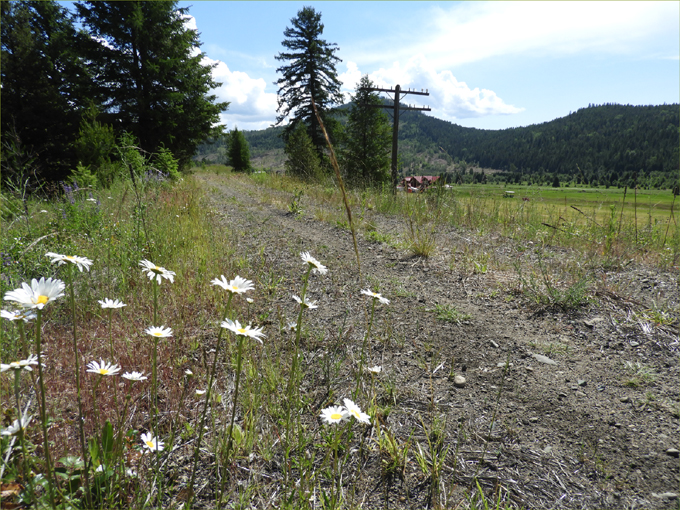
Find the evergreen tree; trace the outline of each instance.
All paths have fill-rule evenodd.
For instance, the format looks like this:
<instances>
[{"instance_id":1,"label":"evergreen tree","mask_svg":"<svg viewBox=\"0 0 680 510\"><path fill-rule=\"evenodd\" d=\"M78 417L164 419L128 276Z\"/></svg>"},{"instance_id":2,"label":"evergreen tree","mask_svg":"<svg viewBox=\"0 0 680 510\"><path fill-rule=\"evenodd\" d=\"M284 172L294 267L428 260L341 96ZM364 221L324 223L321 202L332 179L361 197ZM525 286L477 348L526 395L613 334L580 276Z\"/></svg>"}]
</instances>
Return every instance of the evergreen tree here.
<instances>
[{"instance_id":1,"label":"evergreen tree","mask_svg":"<svg viewBox=\"0 0 680 510\"><path fill-rule=\"evenodd\" d=\"M89 78L76 51L78 38L68 11L53 1L21 1L17 2L0 2L2 21L0 25L2 49L1 80L2 84L1 123L3 154L2 162L3 179L12 178L29 170L41 177L55 180L64 179L77 163L71 146L78 135L80 118L90 94L88 88Z\"/></svg>"},{"instance_id":2,"label":"evergreen tree","mask_svg":"<svg viewBox=\"0 0 680 510\"><path fill-rule=\"evenodd\" d=\"M138 137L142 149L148 152L155 152L161 147L169 148L182 167L188 164L198 145L209 135L218 136L219 129L214 127L219 120L219 113L227 109L228 103L215 103L216 96L210 94L210 90L220 85L212 80L211 67L201 64L203 55L197 51L200 46L197 30L188 29L184 23L184 16L189 9L178 7L175 1L89 1L76 3L79 16L91 35L87 49L87 58L97 78L98 95L101 99L106 117L119 131L126 130Z\"/></svg>"},{"instance_id":3,"label":"evergreen tree","mask_svg":"<svg viewBox=\"0 0 680 510\"><path fill-rule=\"evenodd\" d=\"M333 105L342 103L343 99L335 67L336 63L342 61L334 54L339 49L336 44L331 44L320 38L323 32L324 26L321 22L321 12L317 13L312 7L303 7L291 21L292 27L285 28L282 44L289 51L278 54L275 59L289 62L276 70L284 75L275 83L279 86L276 126L280 124L292 114L292 119L284 131L284 139L288 139L301 122L305 125L312 144L320 154L327 144L314 113L312 103L312 98L330 137L336 131L338 123L329 114Z\"/></svg>"},{"instance_id":4,"label":"evergreen tree","mask_svg":"<svg viewBox=\"0 0 680 510\"><path fill-rule=\"evenodd\" d=\"M242 132L241 132L236 128L228 134L228 143L229 147L227 153L228 164L236 171L242 171L247 172L251 170L250 157L250 153L248 144Z\"/></svg>"},{"instance_id":5,"label":"evergreen tree","mask_svg":"<svg viewBox=\"0 0 680 510\"><path fill-rule=\"evenodd\" d=\"M299 177L306 179L314 179L320 176L321 170L319 157L303 124L299 124L289 137L284 150L287 157L285 164L286 174Z\"/></svg>"},{"instance_id":6,"label":"evergreen tree","mask_svg":"<svg viewBox=\"0 0 680 510\"><path fill-rule=\"evenodd\" d=\"M357 85L345 132L345 146L342 152L342 162L350 182L359 183L366 185L390 182L391 148L391 128L386 113L376 105L381 105L382 101L378 94L367 90L375 86L366 74Z\"/></svg>"}]
</instances>

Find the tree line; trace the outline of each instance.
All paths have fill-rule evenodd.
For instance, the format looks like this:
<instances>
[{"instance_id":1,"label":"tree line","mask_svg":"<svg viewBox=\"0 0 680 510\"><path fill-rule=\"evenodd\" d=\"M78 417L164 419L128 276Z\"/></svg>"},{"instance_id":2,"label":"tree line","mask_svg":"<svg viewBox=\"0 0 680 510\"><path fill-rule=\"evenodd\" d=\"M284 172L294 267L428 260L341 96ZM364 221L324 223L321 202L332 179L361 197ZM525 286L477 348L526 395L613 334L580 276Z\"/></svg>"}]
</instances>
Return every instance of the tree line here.
<instances>
[{"instance_id":1,"label":"tree line","mask_svg":"<svg viewBox=\"0 0 680 510\"><path fill-rule=\"evenodd\" d=\"M198 146L207 137L220 135L219 114L227 109L229 103L219 102L211 91L220 84L212 80L211 67L203 64L198 31L187 28L184 19L189 9L179 8L176 1L85 1L75 2L73 13L54 1L23 1L1 2L2 80L1 124L3 181L24 179L26 175L49 180L62 180L79 167L81 174L110 170L123 150L132 145L147 157L173 158L180 169L188 165Z\"/></svg>"}]
</instances>

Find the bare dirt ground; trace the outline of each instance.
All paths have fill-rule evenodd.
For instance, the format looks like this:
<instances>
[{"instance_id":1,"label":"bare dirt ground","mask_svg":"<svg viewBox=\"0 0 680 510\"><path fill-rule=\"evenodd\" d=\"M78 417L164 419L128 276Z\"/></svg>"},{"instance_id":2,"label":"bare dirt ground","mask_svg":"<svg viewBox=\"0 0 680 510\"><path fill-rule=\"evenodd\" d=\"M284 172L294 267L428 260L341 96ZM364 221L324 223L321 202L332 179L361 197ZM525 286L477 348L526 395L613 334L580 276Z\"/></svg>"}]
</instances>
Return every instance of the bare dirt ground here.
<instances>
[{"instance_id":1,"label":"bare dirt ground","mask_svg":"<svg viewBox=\"0 0 680 510\"><path fill-rule=\"evenodd\" d=\"M262 193L247 181L200 174L211 198L211 208L229 228L240 233L237 255L266 261L266 267L286 278L271 295L258 295L257 312L294 311L290 295L299 290L301 251L308 251L329 268L328 276L311 278L308 294L320 307L307 315L310 330L323 333L327 345L306 344L304 358L311 367L331 351L345 359L329 393L322 370L310 369L301 387L316 418L322 407L337 403L354 388L353 368L358 358L366 322L360 288L378 288L391 304L377 309L368 365L381 365L383 386L377 401L391 412L380 418L401 444L412 444L402 478L385 479L378 450L372 445L363 457L357 456L357 477L348 476L344 483L355 485L354 508L423 508L433 505L429 498L430 482L413 458L417 443L427 448L426 429L436 420L443 424L448 452L443 468L439 504L454 508L477 480L488 496L500 494L507 503L530 508L679 508L680 464L679 457L678 274L632 263L623 270L597 272L598 296L589 306L568 312L533 307L517 290L514 272L490 269L484 274L475 274L456 265L456 256L467 244L488 245L499 261L532 255L513 241L479 236L451 227L438 232L438 250L429 259L414 257L407 251L359 237L362 280L359 275L350 231L315 219L308 212L297 218L285 209L291 198L283 193L279 204L260 200ZM652 309L671 311L669 318L646 333L632 314ZM243 464L264 473L263 483L276 484L281 472L276 462L263 463L252 457ZM371 215L379 231L402 235L406 228L397 218ZM459 321L437 319L436 306L441 310L457 309ZM254 507L268 507L266 498L251 500ZM454 385L453 375L464 376L465 385ZM367 445L375 435L375 427L366 431ZM552 248L554 256L566 256L564 250ZM321 426L313 417L310 426ZM268 328L279 327L274 319Z\"/></svg>"}]
</instances>

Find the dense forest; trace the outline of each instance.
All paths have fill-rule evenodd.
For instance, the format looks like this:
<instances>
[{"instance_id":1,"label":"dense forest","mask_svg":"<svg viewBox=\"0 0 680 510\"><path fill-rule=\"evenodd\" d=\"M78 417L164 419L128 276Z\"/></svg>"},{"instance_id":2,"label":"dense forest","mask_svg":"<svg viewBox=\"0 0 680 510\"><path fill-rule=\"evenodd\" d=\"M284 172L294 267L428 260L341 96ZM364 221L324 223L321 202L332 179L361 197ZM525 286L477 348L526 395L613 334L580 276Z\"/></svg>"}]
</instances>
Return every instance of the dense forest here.
<instances>
[{"instance_id":1,"label":"dense forest","mask_svg":"<svg viewBox=\"0 0 680 510\"><path fill-rule=\"evenodd\" d=\"M522 182L549 184L557 177L559 181L593 185L671 187L677 185L680 168L680 105L640 106L606 104L588 106L561 118L541 124L502 130L484 130L464 127L417 112L406 112L400 117L399 154L402 174L449 174L450 180L459 181L475 167L496 170L485 174L484 179L517 183ZM264 152L283 148L284 144L279 135L282 128L270 128L266 130L244 132L254 157ZM199 147L198 158L215 153L220 141ZM341 121L346 108L341 108L339 116Z\"/></svg>"}]
</instances>

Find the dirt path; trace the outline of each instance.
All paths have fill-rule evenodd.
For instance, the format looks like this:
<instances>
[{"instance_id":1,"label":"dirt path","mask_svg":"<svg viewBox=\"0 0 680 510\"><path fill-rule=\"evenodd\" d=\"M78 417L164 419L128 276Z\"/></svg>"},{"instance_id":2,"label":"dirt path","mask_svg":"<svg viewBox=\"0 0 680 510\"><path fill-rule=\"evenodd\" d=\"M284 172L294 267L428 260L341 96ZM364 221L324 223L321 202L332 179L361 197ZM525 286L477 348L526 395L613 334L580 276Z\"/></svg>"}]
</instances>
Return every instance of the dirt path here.
<instances>
[{"instance_id":1,"label":"dirt path","mask_svg":"<svg viewBox=\"0 0 680 510\"><path fill-rule=\"evenodd\" d=\"M380 402L392 411L383 420L400 442L428 445L422 423L441 422L449 449L443 472L450 504L456 505L475 476L488 492L498 488L514 503L529 508L678 508L679 476L679 379L677 326L654 327L646 334L637 322L624 320L636 301L662 296L677 307L677 275L653 273L649 297L645 293L644 267L610 275L631 300L611 299L572 314L536 311L498 285L507 276L491 272L473 275L461 272L451 262L451 253L467 236L453 229L442 234L447 248L429 259L416 258L391 246L359 239L363 280L359 279L350 232L306 215L296 218L285 210L260 201L257 187L244 181L200 174L197 178L209 191L213 208L229 228L239 233L237 254L265 267L272 280L258 282L259 289L271 285L265 306L274 318L275 310L292 310L290 295L298 290L301 251L308 251L329 268L328 276L310 280L309 295L320 307L310 314L310 327L350 360L358 359L366 321L359 289L377 289L392 302L377 309L368 365L382 365L385 394ZM403 482L395 482L388 497L393 508L424 508L428 482L410 453ZM362 472L363 508L384 507L384 495L379 456L368 460ZM304 388L316 406L328 404L322 381L309 379ZM348 371L342 372L331 388L338 397L353 384ZM402 230L397 219L376 217L385 232ZM324 349L311 344L304 356L311 362L322 359ZM464 376L465 385L454 385L453 375Z\"/></svg>"}]
</instances>

